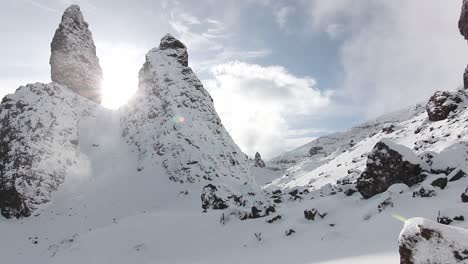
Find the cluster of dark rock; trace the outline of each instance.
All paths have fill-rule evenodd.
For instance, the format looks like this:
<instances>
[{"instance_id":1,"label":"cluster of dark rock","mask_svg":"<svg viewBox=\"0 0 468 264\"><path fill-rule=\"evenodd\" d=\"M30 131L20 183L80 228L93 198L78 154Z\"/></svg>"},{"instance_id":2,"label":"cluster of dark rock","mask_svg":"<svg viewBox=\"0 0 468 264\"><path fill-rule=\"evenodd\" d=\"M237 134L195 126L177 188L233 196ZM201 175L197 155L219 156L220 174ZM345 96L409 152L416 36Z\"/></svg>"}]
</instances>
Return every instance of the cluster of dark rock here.
<instances>
[{"instance_id":1,"label":"cluster of dark rock","mask_svg":"<svg viewBox=\"0 0 468 264\"><path fill-rule=\"evenodd\" d=\"M255 154L254 161L254 165L258 167L263 168L266 166L264 161L263 161L259 152L256 152Z\"/></svg>"},{"instance_id":2,"label":"cluster of dark rock","mask_svg":"<svg viewBox=\"0 0 468 264\"><path fill-rule=\"evenodd\" d=\"M390 187L395 184L404 184L410 187L418 185L413 193L413 197L432 197L437 195L436 188L442 190L446 188L448 184L467 176L462 169L446 168L444 172L432 167L432 160L436 154L432 153L428 159L421 158L414 154L410 149L392 142L386 138L377 143L369 155L365 170L357 179L356 190L366 199L367 199L384 192ZM339 182L338 186L345 184Z\"/></svg>"}]
</instances>

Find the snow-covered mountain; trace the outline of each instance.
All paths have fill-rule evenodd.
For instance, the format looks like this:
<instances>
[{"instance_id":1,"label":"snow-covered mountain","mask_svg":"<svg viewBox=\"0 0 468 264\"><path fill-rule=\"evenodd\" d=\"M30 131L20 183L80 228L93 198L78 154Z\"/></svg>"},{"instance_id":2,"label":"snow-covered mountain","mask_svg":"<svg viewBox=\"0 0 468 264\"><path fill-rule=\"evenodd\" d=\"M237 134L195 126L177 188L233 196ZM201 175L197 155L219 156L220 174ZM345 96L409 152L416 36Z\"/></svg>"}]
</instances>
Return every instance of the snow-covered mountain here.
<instances>
[{"instance_id":1,"label":"snow-covered mountain","mask_svg":"<svg viewBox=\"0 0 468 264\"><path fill-rule=\"evenodd\" d=\"M401 253L401 263L468 263L466 228L468 193L468 97L466 90L438 92L425 103L386 115L346 131L325 136L265 163L259 153L252 161L243 153L228 134L215 110L211 97L188 65L188 52L184 44L169 34L163 37L158 47L149 51L139 75L139 90L126 105L114 112L99 105L97 84L102 77L92 38L78 6L73 6L66 10L53 42L65 40L66 53L52 45L52 72L64 62L72 75L48 84L30 84L5 97L0 105L0 209L3 216L0 220L0 259L6 263L330 263L398 263ZM85 74L92 81L83 86L76 74ZM89 60L76 60L80 53Z\"/></svg>"}]
</instances>

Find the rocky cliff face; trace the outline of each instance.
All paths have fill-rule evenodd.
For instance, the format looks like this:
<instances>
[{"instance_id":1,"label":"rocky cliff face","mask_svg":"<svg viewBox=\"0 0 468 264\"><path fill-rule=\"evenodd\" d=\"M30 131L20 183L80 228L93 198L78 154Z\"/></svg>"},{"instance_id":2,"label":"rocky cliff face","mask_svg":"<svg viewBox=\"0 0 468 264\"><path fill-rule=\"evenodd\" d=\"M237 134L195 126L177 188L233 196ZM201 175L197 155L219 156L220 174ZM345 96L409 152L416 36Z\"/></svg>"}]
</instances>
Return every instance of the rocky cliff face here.
<instances>
[{"instance_id":1,"label":"rocky cliff face","mask_svg":"<svg viewBox=\"0 0 468 264\"><path fill-rule=\"evenodd\" d=\"M64 180L71 168L76 162L77 154L79 117L87 112L88 106L86 100L71 92L65 87L54 83L48 84L37 83L21 87L13 94L5 97L0 106L0 204L1 214L7 218L14 217L18 218L30 216L33 210L41 204L48 202L52 194Z\"/></svg>"},{"instance_id":2,"label":"rocky cliff face","mask_svg":"<svg viewBox=\"0 0 468 264\"><path fill-rule=\"evenodd\" d=\"M52 81L66 86L70 89L82 96L98 103L101 103L101 97L100 88L102 76L102 72L96 52L96 48L93 41L92 35L88 27L88 23L85 21L78 5L73 5L65 10L59 27L56 31L51 46L51 56L50 60Z\"/></svg>"}]
</instances>

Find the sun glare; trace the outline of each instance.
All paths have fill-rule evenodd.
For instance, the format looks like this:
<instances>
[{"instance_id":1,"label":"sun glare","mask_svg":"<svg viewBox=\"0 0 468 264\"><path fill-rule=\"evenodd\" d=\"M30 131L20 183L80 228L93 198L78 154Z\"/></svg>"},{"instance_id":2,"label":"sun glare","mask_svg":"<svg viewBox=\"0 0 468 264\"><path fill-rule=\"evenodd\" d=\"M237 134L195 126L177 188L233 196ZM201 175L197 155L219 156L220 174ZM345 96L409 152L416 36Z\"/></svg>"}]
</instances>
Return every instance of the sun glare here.
<instances>
[{"instance_id":1,"label":"sun glare","mask_svg":"<svg viewBox=\"0 0 468 264\"><path fill-rule=\"evenodd\" d=\"M98 45L102 48L98 52L103 73L102 92L103 97L102 101L102 105L111 109L116 109L125 104L137 90L138 82L138 72L141 67L144 57L144 53L140 52L136 47L120 44L115 44L101 43Z\"/></svg>"}]
</instances>

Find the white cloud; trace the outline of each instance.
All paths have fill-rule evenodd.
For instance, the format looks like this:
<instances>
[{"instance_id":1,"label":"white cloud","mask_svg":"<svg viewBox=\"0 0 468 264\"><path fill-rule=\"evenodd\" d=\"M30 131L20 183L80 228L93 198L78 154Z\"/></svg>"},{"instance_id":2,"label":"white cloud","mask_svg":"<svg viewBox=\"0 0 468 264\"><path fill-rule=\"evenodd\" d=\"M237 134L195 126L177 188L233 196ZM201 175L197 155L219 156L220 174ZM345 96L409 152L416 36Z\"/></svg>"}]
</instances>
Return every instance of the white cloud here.
<instances>
[{"instance_id":1,"label":"white cloud","mask_svg":"<svg viewBox=\"0 0 468 264\"><path fill-rule=\"evenodd\" d=\"M314 0L309 3L312 27L316 30L329 31L333 25L342 25L340 37L345 33L340 51L344 73L341 96L369 117L392 111L417 102L424 101L436 90L452 90L461 85L463 71L468 60L468 48L458 32L457 23L461 5L460 1L425 0L423 5L418 1L397 0L393 1L378 1L370 0L354 1L350 0L338 1L322 1Z\"/></svg>"},{"instance_id":2,"label":"white cloud","mask_svg":"<svg viewBox=\"0 0 468 264\"><path fill-rule=\"evenodd\" d=\"M297 146L297 142L303 143L297 135L292 133L287 120L304 114L311 115L315 114L329 104L330 93L324 94L315 88L315 80L309 77L297 77L288 72L285 68L278 66L263 67L259 65L242 62L231 62L213 67L212 72L214 78L205 82L207 88L213 97L216 108L222 119L224 124L236 142L247 154L252 155L257 151L261 152L262 156L270 158L279 154L287 148ZM311 136L303 136L310 140Z\"/></svg>"}]
</instances>

